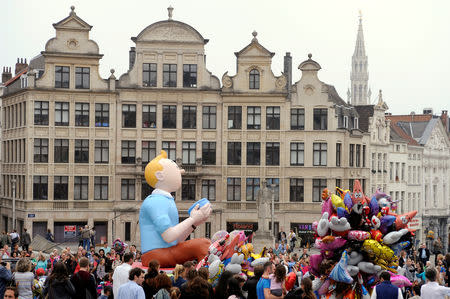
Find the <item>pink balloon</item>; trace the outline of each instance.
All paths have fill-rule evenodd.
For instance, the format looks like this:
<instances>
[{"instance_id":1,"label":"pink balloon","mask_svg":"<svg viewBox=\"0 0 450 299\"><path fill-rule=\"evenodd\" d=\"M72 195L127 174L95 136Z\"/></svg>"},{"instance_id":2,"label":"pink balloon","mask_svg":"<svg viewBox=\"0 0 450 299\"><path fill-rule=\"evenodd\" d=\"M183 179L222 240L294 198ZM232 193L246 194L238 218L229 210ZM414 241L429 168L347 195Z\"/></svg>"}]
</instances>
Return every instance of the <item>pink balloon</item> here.
<instances>
[{"instance_id":1,"label":"pink balloon","mask_svg":"<svg viewBox=\"0 0 450 299\"><path fill-rule=\"evenodd\" d=\"M412 286L412 284L409 279L402 275L394 274L391 273L391 282L394 286L395 285L400 288L404 287L408 287Z\"/></svg>"}]
</instances>

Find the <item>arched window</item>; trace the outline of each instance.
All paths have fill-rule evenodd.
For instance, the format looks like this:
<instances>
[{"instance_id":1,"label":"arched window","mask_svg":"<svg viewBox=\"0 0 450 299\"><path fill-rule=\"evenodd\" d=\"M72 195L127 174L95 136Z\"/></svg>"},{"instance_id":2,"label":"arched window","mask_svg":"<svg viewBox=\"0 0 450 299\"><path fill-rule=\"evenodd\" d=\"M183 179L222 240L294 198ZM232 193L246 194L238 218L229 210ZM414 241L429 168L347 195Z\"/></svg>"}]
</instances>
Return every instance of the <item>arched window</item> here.
<instances>
[{"instance_id":1,"label":"arched window","mask_svg":"<svg viewBox=\"0 0 450 299\"><path fill-rule=\"evenodd\" d=\"M359 85L359 100L361 101L363 97L362 96L362 85Z\"/></svg>"},{"instance_id":2,"label":"arched window","mask_svg":"<svg viewBox=\"0 0 450 299\"><path fill-rule=\"evenodd\" d=\"M252 89L259 89L260 87L260 74L258 70L256 69L254 69L250 71L249 78L249 88Z\"/></svg>"}]
</instances>

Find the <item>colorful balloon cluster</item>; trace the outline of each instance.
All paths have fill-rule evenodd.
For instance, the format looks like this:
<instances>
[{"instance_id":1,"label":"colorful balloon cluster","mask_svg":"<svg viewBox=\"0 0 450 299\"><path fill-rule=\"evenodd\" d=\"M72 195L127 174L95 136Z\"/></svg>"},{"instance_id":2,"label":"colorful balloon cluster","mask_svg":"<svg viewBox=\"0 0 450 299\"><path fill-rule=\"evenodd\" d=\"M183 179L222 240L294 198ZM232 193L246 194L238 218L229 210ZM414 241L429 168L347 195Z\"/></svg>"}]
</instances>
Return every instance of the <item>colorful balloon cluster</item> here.
<instances>
[{"instance_id":1,"label":"colorful balloon cluster","mask_svg":"<svg viewBox=\"0 0 450 299\"><path fill-rule=\"evenodd\" d=\"M235 274L242 274L253 275L253 267L260 263L263 264L269 259L265 257L265 249L259 254L254 253L253 245L251 244L243 231L236 230L229 233L222 231L216 232L211 239L212 244L209 249L208 256L203 259L197 266L197 268L204 266L209 267L209 282L214 286L216 285L220 277L225 270L229 271Z\"/></svg>"},{"instance_id":2,"label":"colorful balloon cluster","mask_svg":"<svg viewBox=\"0 0 450 299\"><path fill-rule=\"evenodd\" d=\"M414 211L399 215L395 213L396 205L387 194L377 191L370 199L364 195L360 182L356 180L354 184L353 192L335 187L339 195L331 194L327 188L322 191L322 218L312 224L317 235L315 246L320 250L320 254L310 256L311 273L317 277L322 277L323 284L318 291L320 295L329 295L334 292L340 293L353 298L367 298L370 290L378 281L378 272L385 270L390 271L393 283L400 287L412 285L407 278L397 274L398 260L397 256L400 251L411 247L414 231L407 229L407 224L418 212Z\"/></svg>"}]
</instances>

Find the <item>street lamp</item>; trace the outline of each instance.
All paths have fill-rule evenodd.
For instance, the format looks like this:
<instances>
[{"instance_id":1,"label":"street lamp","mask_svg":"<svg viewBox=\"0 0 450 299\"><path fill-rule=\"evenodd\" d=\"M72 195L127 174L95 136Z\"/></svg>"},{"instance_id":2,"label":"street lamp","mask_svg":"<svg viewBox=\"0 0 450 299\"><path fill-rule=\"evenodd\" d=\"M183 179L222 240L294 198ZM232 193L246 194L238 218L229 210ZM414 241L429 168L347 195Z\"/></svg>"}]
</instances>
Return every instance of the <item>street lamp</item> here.
<instances>
[{"instance_id":1,"label":"street lamp","mask_svg":"<svg viewBox=\"0 0 450 299\"><path fill-rule=\"evenodd\" d=\"M16 179L12 178L10 182L11 182L12 186L13 199L12 200L12 206L13 212L12 210L13 226L13 230L17 229L16 228Z\"/></svg>"}]
</instances>

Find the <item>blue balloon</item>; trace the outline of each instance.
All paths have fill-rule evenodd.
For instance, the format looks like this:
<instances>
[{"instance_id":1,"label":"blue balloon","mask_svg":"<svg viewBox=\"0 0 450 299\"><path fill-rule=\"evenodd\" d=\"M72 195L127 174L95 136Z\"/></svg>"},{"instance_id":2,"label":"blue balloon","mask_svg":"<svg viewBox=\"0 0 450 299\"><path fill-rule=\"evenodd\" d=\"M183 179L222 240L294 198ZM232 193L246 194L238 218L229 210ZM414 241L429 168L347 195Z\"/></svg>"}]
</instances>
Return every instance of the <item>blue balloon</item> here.
<instances>
[{"instance_id":1,"label":"blue balloon","mask_svg":"<svg viewBox=\"0 0 450 299\"><path fill-rule=\"evenodd\" d=\"M348 255L346 250L342 254L340 261L335 265L331 272L329 276L332 280L349 284L353 283L353 279L348 272L347 268L348 262Z\"/></svg>"}]
</instances>

